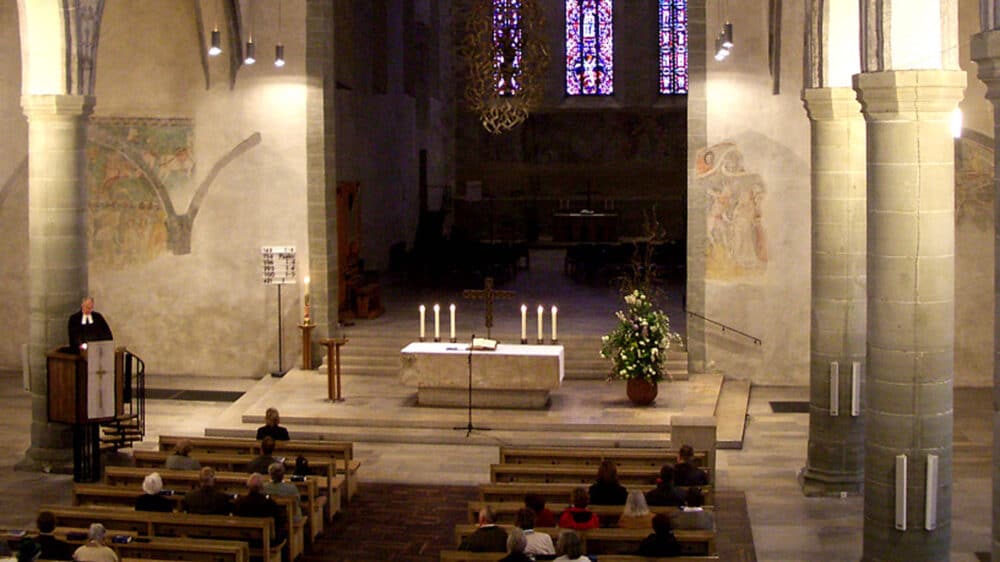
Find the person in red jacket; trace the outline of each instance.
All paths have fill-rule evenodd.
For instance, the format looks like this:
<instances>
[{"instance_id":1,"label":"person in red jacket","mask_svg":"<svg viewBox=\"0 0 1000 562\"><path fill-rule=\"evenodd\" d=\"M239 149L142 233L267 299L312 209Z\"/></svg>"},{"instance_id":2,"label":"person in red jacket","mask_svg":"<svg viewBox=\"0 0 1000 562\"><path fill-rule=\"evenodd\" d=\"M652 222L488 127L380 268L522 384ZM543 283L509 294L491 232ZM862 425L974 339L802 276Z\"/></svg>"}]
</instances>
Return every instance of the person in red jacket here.
<instances>
[{"instance_id":1,"label":"person in red jacket","mask_svg":"<svg viewBox=\"0 0 1000 562\"><path fill-rule=\"evenodd\" d=\"M572 505L562 512L559 519L558 527L579 530L598 528L600 526L598 516L587 508L589 501L589 494L585 488L580 487L573 490L571 497Z\"/></svg>"}]
</instances>

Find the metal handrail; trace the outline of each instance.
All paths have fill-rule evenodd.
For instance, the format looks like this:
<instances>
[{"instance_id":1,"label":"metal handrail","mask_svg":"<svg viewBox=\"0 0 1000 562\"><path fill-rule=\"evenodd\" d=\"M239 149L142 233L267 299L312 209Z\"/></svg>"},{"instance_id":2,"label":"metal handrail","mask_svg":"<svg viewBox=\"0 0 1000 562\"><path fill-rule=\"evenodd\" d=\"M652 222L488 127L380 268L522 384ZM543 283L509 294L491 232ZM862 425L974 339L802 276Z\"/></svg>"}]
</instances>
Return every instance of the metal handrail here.
<instances>
[{"instance_id":1,"label":"metal handrail","mask_svg":"<svg viewBox=\"0 0 1000 562\"><path fill-rule=\"evenodd\" d=\"M685 309L685 312L690 316L696 317L721 328L723 332L729 331L737 334L751 340L756 345L762 345L762 341L761 339L742 331L706 317L690 310Z\"/></svg>"}]
</instances>

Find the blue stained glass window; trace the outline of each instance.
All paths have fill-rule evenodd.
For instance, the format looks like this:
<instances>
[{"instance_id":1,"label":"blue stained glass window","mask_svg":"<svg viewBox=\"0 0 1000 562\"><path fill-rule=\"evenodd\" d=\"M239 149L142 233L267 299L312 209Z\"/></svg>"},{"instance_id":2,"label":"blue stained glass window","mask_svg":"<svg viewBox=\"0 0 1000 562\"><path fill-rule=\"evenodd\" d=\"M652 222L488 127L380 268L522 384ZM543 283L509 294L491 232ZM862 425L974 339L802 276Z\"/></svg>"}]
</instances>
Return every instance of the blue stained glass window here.
<instances>
[{"instance_id":1,"label":"blue stained glass window","mask_svg":"<svg viewBox=\"0 0 1000 562\"><path fill-rule=\"evenodd\" d=\"M612 22L613 0L566 0L566 94L571 95L609 95L613 93L613 29Z\"/></svg>"},{"instance_id":2,"label":"blue stained glass window","mask_svg":"<svg viewBox=\"0 0 1000 562\"><path fill-rule=\"evenodd\" d=\"M664 94L688 94L688 36L687 27L688 19L687 0L659 0L659 51L660 55L659 74L659 93Z\"/></svg>"},{"instance_id":3,"label":"blue stained glass window","mask_svg":"<svg viewBox=\"0 0 1000 562\"><path fill-rule=\"evenodd\" d=\"M494 51L494 77L498 95L504 96L513 96L521 89L520 78L522 66L523 38L523 31L521 25L521 0L493 0L493 27L492 36Z\"/></svg>"}]
</instances>

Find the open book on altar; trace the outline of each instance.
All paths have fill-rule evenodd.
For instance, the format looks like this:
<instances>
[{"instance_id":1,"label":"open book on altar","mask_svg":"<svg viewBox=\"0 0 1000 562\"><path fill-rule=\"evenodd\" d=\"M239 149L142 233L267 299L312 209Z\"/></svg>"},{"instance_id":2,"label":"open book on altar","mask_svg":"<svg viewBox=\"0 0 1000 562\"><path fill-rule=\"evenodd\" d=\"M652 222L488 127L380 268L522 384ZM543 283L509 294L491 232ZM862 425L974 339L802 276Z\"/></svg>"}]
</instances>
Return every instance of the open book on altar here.
<instances>
[{"instance_id":1,"label":"open book on altar","mask_svg":"<svg viewBox=\"0 0 1000 562\"><path fill-rule=\"evenodd\" d=\"M498 341L496 340L484 338L473 338L472 345L472 350L487 350L494 351L497 349Z\"/></svg>"}]
</instances>

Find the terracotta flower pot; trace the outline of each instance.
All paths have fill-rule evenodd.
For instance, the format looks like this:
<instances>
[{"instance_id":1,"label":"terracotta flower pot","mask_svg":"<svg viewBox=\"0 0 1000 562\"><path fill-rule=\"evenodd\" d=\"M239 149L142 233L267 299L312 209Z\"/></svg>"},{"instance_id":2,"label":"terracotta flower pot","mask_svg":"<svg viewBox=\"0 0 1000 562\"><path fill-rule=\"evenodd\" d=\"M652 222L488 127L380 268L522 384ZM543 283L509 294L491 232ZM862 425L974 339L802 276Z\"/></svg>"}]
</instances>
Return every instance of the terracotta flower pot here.
<instances>
[{"instance_id":1,"label":"terracotta flower pot","mask_svg":"<svg viewBox=\"0 0 1000 562\"><path fill-rule=\"evenodd\" d=\"M656 382L651 382L644 379L628 379L626 389L628 398L634 405L643 406L651 404L655 401L658 391L658 387Z\"/></svg>"}]
</instances>

